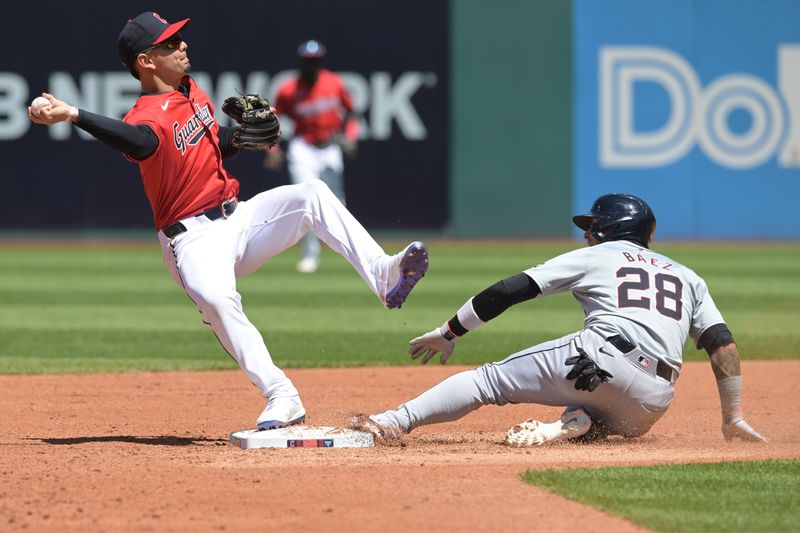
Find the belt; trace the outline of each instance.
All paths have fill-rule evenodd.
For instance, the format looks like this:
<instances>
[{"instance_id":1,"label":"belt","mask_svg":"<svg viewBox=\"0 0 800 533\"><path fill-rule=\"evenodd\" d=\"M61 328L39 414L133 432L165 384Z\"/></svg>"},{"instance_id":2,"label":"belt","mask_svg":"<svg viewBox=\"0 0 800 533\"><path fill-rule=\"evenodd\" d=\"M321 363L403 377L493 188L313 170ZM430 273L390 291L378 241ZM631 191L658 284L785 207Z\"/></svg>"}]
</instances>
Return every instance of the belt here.
<instances>
[{"instance_id":1,"label":"belt","mask_svg":"<svg viewBox=\"0 0 800 533\"><path fill-rule=\"evenodd\" d=\"M310 140L304 139L308 144L317 148L324 148L334 144L336 134L332 134L327 137L323 139L314 140Z\"/></svg>"},{"instance_id":2,"label":"belt","mask_svg":"<svg viewBox=\"0 0 800 533\"><path fill-rule=\"evenodd\" d=\"M620 335L616 335L605 339L621 352L626 354L636 349L637 346L628 341ZM659 359L653 358L657 360L655 375L673 383L678 377L674 375L675 370L667 364Z\"/></svg>"},{"instance_id":3,"label":"belt","mask_svg":"<svg viewBox=\"0 0 800 533\"><path fill-rule=\"evenodd\" d=\"M216 206L196 214L194 217L204 216L213 221L222 218L227 218L235 211L238 202L236 198L231 198ZM165 236L171 239L187 231L186 227L180 220L163 228L163 232Z\"/></svg>"}]
</instances>

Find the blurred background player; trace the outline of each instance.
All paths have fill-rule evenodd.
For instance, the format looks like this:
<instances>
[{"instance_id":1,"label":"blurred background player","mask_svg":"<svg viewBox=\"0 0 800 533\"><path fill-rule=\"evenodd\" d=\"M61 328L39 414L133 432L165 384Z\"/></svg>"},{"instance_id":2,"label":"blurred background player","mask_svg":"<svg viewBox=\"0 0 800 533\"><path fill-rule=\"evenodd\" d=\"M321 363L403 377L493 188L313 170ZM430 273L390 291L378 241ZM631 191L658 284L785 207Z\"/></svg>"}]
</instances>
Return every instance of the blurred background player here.
<instances>
[{"instance_id":1,"label":"blurred background player","mask_svg":"<svg viewBox=\"0 0 800 533\"><path fill-rule=\"evenodd\" d=\"M289 142L286 157L287 167L292 183L296 184L315 179L321 179L344 204L343 153L354 156L358 131L358 123L354 113L352 99L341 78L336 74L322 67L322 61L326 54L326 47L317 40L307 40L298 47L299 75L280 86L274 103L277 113L282 117L290 117L295 123L294 135ZM316 235L309 233L302 241L302 256L296 267L299 272L312 273L319 268L320 243ZM265 166L276 171L283 166L284 155L280 147L276 147L265 156Z\"/></svg>"}]
</instances>

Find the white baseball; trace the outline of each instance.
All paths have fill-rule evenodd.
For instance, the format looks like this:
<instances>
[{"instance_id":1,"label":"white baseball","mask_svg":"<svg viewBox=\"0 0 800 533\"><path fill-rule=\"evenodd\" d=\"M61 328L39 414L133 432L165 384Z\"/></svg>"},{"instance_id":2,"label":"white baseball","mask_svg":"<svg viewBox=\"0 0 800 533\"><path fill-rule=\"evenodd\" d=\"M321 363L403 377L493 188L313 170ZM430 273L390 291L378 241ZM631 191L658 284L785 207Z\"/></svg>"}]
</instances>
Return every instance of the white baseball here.
<instances>
[{"instance_id":1,"label":"white baseball","mask_svg":"<svg viewBox=\"0 0 800 533\"><path fill-rule=\"evenodd\" d=\"M40 110L51 105L50 101L46 97L39 96L32 101L30 105L32 112L38 116Z\"/></svg>"}]
</instances>

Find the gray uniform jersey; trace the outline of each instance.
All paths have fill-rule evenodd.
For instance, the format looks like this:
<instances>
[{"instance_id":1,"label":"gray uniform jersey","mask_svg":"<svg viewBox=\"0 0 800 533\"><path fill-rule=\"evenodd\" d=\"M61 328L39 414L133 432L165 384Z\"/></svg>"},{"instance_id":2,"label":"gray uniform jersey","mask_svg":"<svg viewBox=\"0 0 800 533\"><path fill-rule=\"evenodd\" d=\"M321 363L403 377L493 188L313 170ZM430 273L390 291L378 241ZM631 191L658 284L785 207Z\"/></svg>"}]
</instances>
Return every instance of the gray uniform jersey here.
<instances>
[{"instance_id":1,"label":"gray uniform jersey","mask_svg":"<svg viewBox=\"0 0 800 533\"><path fill-rule=\"evenodd\" d=\"M601 432L631 436L644 435L665 412L673 399L676 372L658 372L662 362L676 369L681 367L683 347L688 335L697 341L706 329L723 321L701 278L691 270L660 254L626 241L612 241L566 253L525 271L541 288L543 296L570 290L586 311L585 329L517 352L498 362L456 374L396 409L377 415L378 419L407 431L421 425L455 420L485 404L532 403L559 406L582 406ZM591 392L575 389L573 380L565 379L571 368L565 361L583 352L614 377ZM622 335L634 348L629 350L611 340Z\"/></svg>"},{"instance_id":2,"label":"gray uniform jersey","mask_svg":"<svg viewBox=\"0 0 800 533\"><path fill-rule=\"evenodd\" d=\"M619 334L638 346L644 353L665 361L675 368L681 368L682 352L688 334L696 342L705 330L724 321L708 292L706 284L695 272L665 256L627 241L612 241L566 253L525 271L540 287L544 296L569 290L582 305L586 316L584 326L607 336Z\"/></svg>"}]
</instances>

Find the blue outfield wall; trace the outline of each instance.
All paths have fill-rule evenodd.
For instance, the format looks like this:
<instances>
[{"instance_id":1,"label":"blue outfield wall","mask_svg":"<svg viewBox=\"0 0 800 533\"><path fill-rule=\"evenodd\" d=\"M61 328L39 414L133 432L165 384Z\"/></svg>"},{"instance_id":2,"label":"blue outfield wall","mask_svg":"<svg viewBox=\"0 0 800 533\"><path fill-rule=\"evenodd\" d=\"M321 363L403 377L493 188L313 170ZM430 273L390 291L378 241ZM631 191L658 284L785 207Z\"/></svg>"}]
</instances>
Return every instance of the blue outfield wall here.
<instances>
[{"instance_id":1,"label":"blue outfield wall","mask_svg":"<svg viewBox=\"0 0 800 533\"><path fill-rule=\"evenodd\" d=\"M664 0L644 2L637 0L575 0L573 6L573 209L584 212L598 195L619 190L640 195L651 204L658 218L658 238L745 239L794 239L800 237L796 216L800 185L800 2L796 0Z\"/></svg>"}]
</instances>

